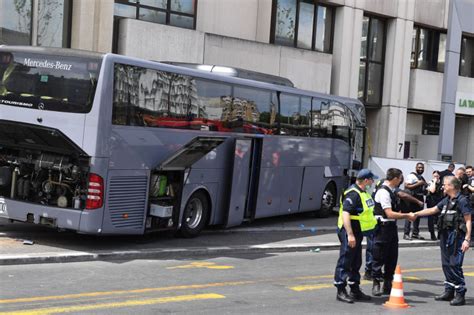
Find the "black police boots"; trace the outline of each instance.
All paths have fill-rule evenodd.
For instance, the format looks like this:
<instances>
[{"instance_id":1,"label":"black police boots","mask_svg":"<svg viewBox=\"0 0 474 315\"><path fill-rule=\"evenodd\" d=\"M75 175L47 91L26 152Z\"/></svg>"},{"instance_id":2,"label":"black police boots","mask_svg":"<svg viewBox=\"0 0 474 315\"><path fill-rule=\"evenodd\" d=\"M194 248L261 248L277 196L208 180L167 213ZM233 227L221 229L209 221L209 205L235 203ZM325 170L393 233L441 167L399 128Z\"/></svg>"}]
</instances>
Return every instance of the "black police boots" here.
<instances>
[{"instance_id":1,"label":"black police boots","mask_svg":"<svg viewBox=\"0 0 474 315\"><path fill-rule=\"evenodd\" d=\"M336 299L343 302L350 303L354 303L354 302L353 298L349 295L348 294L345 287L338 287L337 290L337 295Z\"/></svg>"},{"instance_id":2,"label":"black police boots","mask_svg":"<svg viewBox=\"0 0 474 315\"><path fill-rule=\"evenodd\" d=\"M451 301L454 297L454 291L450 290L446 290L440 295L435 297L434 299L437 301Z\"/></svg>"},{"instance_id":3,"label":"black police boots","mask_svg":"<svg viewBox=\"0 0 474 315\"><path fill-rule=\"evenodd\" d=\"M387 280L386 282L384 279L383 290L383 295L390 295L391 293L392 286L390 281Z\"/></svg>"},{"instance_id":4,"label":"black police boots","mask_svg":"<svg viewBox=\"0 0 474 315\"><path fill-rule=\"evenodd\" d=\"M374 296L381 296L383 292L381 289L381 284L380 280L374 279L373 283L372 294Z\"/></svg>"},{"instance_id":5,"label":"black police boots","mask_svg":"<svg viewBox=\"0 0 474 315\"><path fill-rule=\"evenodd\" d=\"M463 294L461 294L457 293L455 297L450 301L450 305L453 306L458 306L465 305L465 298Z\"/></svg>"},{"instance_id":6,"label":"black police boots","mask_svg":"<svg viewBox=\"0 0 474 315\"><path fill-rule=\"evenodd\" d=\"M364 301L370 301L371 299L371 297L365 294L361 291L359 286L353 286L352 288L351 286L350 296L353 300Z\"/></svg>"}]
</instances>

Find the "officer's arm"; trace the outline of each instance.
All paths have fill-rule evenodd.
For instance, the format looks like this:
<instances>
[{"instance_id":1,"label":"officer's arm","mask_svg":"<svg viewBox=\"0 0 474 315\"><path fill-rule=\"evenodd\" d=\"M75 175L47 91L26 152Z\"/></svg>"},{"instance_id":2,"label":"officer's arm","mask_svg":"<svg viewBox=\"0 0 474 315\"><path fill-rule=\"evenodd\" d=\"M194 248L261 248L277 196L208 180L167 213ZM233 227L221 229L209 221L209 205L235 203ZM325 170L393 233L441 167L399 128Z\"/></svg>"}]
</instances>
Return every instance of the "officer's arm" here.
<instances>
[{"instance_id":1,"label":"officer's arm","mask_svg":"<svg viewBox=\"0 0 474 315\"><path fill-rule=\"evenodd\" d=\"M467 230L465 238L467 240L470 242L471 238L470 238L472 234L472 215L470 214L465 214L464 217L464 219L466 223Z\"/></svg>"},{"instance_id":2,"label":"officer's arm","mask_svg":"<svg viewBox=\"0 0 474 315\"><path fill-rule=\"evenodd\" d=\"M405 186L406 188L411 190L416 188L417 186L418 188L418 182L416 183L410 184L412 183L405 182Z\"/></svg>"},{"instance_id":3,"label":"officer's arm","mask_svg":"<svg viewBox=\"0 0 474 315\"><path fill-rule=\"evenodd\" d=\"M421 180L417 180L415 183L405 182L405 187L411 190L416 188L420 186L423 186L425 183L425 181Z\"/></svg>"},{"instance_id":4,"label":"officer's arm","mask_svg":"<svg viewBox=\"0 0 474 315\"><path fill-rule=\"evenodd\" d=\"M467 231L467 232L464 239L462 244L461 249L463 253L467 251L468 250L470 246L471 238L470 239L472 229L471 218L471 214L464 214L464 219L466 223Z\"/></svg>"},{"instance_id":5,"label":"officer's arm","mask_svg":"<svg viewBox=\"0 0 474 315\"><path fill-rule=\"evenodd\" d=\"M354 236L352 229L350 215L350 213L346 211L343 211L343 224L346 231L349 237L350 236Z\"/></svg>"},{"instance_id":6,"label":"officer's arm","mask_svg":"<svg viewBox=\"0 0 474 315\"><path fill-rule=\"evenodd\" d=\"M411 195L405 192L401 191L397 192L398 197L405 201L410 202L408 203L413 203L417 204L421 206L425 205L424 204L423 202L417 199Z\"/></svg>"},{"instance_id":7,"label":"officer's arm","mask_svg":"<svg viewBox=\"0 0 474 315\"><path fill-rule=\"evenodd\" d=\"M415 212L415 216L417 217L433 215L439 212L441 212L440 211L437 206L433 206L435 207L425 209L417 212Z\"/></svg>"},{"instance_id":8,"label":"officer's arm","mask_svg":"<svg viewBox=\"0 0 474 315\"><path fill-rule=\"evenodd\" d=\"M395 212L391 209L393 208L385 208L384 211L388 219L408 219L410 218L412 214L410 213L403 213Z\"/></svg>"}]
</instances>

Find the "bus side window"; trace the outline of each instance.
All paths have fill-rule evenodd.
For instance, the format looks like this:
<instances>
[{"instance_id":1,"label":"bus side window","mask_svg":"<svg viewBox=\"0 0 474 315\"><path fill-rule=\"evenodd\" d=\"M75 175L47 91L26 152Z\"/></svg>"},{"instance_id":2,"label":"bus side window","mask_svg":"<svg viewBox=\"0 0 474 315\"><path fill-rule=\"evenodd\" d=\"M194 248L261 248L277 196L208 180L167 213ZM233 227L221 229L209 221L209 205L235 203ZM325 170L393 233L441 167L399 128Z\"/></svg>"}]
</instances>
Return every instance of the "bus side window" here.
<instances>
[{"instance_id":1,"label":"bus side window","mask_svg":"<svg viewBox=\"0 0 474 315\"><path fill-rule=\"evenodd\" d=\"M335 101L331 101L328 114L329 119L332 121L332 128L331 133L333 138L341 139L349 143L350 142L349 135L349 131L350 125L349 116L347 111L347 107L340 103Z\"/></svg>"},{"instance_id":2,"label":"bus side window","mask_svg":"<svg viewBox=\"0 0 474 315\"><path fill-rule=\"evenodd\" d=\"M238 124L233 123L231 118L233 113L232 100L232 87L228 84L215 81L200 79L195 79L197 90L197 102L199 106L199 111L202 112L202 116L207 118L206 120L202 120L201 125L201 129L206 130L229 132L233 131L240 132Z\"/></svg>"},{"instance_id":3,"label":"bus side window","mask_svg":"<svg viewBox=\"0 0 474 315\"><path fill-rule=\"evenodd\" d=\"M244 132L248 133L271 134L276 133L278 125L276 119L278 108L276 93L261 89L251 88L241 86L237 86L234 88L233 99L233 106L234 110L233 119L240 119L242 120Z\"/></svg>"},{"instance_id":4,"label":"bus side window","mask_svg":"<svg viewBox=\"0 0 474 315\"><path fill-rule=\"evenodd\" d=\"M303 97L281 93L280 98L280 113L277 120L280 122L280 135L306 136L309 136L310 132L310 121L311 101L311 97Z\"/></svg>"},{"instance_id":5,"label":"bus side window","mask_svg":"<svg viewBox=\"0 0 474 315\"><path fill-rule=\"evenodd\" d=\"M322 109L325 108L325 105L327 101L322 99L316 98L312 98L311 113L310 118L311 116L311 136L314 137L326 137L326 131L324 128L323 119Z\"/></svg>"}]
</instances>

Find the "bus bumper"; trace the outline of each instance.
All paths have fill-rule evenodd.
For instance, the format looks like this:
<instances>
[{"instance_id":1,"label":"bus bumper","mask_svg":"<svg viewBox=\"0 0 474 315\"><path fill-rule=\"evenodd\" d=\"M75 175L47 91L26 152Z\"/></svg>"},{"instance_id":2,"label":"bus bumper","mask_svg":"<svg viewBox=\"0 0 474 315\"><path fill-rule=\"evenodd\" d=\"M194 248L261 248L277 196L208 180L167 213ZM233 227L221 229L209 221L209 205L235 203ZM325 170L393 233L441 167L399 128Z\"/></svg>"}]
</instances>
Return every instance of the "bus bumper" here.
<instances>
[{"instance_id":1,"label":"bus bumper","mask_svg":"<svg viewBox=\"0 0 474 315\"><path fill-rule=\"evenodd\" d=\"M72 230L79 231L82 210L72 209L51 207L43 205L30 203L8 199L6 198L0 197L0 217L17 221L43 225L55 228Z\"/></svg>"}]
</instances>

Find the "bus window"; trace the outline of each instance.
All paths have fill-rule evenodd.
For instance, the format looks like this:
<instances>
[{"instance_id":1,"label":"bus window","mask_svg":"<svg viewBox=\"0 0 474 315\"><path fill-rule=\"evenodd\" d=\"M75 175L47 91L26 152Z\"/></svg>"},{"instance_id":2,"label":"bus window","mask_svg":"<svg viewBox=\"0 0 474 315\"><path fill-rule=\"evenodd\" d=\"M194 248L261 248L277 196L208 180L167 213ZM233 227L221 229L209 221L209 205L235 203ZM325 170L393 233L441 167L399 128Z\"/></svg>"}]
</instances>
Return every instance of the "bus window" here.
<instances>
[{"instance_id":1,"label":"bus window","mask_svg":"<svg viewBox=\"0 0 474 315\"><path fill-rule=\"evenodd\" d=\"M231 131L237 131L238 126L232 123L229 119L231 115L233 106L232 105L232 87L228 84L200 79L196 79L198 103L207 120L202 121L202 130L211 130L228 132Z\"/></svg>"},{"instance_id":2,"label":"bus window","mask_svg":"<svg viewBox=\"0 0 474 315\"><path fill-rule=\"evenodd\" d=\"M286 94L280 94L280 113L279 117L280 127L280 134L284 135L305 136L309 135L311 125L310 125L311 97L303 97Z\"/></svg>"},{"instance_id":3,"label":"bus window","mask_svg":"<svg viewBox=\"0 0 474 315\"><path fill-rule=\"evenodd\" d=\"M278 111L276 93L264 90L239 86L234 88L233 101L232 103L233 109L228 119L233 120L242 120L244 131L248 133L253 133L274 134L277 130L276 116Z\"/></svg>"},{"instance_id":4,"label":"bus window","mask_svg":"<svg viewBox=\"0 0 474 315\"><path fill-rule=\"evenodd\" d=\"M189 122L196 118L206 118L206 114L203 107L199 106L195 79L185 75L125 65L116 64L115 69L113 123L120 125L131 125L157 127L180 128L188 129L195 126Z\"/></svg>"},{"instance_id":5,"label":"bus window","mask_svg":"<svg viewBox=\"0 0 474 315\"><path fill-rule=\"evenodd\" d=\"M0 52L0 104L20 107L63 112L86 113L91 109L100 67L101 58L48 55L20 52Z\"/></svg>"},{"instance_id":6,"label":"bus window","mask_svg":"<svg viewBox=\"0 0 474 315\"><path fill-rule=\"evenodd\" d=\"M311 116L311 123L312 127L311 132L311 136L316 137L327 137L327 130L326 125L327 123L326 118L326 114L328 106L328 101L323 99L316 98L312 98Z\"/></svg>"},{"instance_id":7,"label":"bus window","mask_svg":"<svg viewBox=\"0 0 474 315\"><path fill-rule=\"evenodd\" d=\"M347 107L340 103L335 101L331 101L329 108L328 117L332 122L332 137L341 139L349 143L350 141L350 136L349 132L351 123L349 118L349 114L347 111Z\"/></svg>"}]
</instances>

